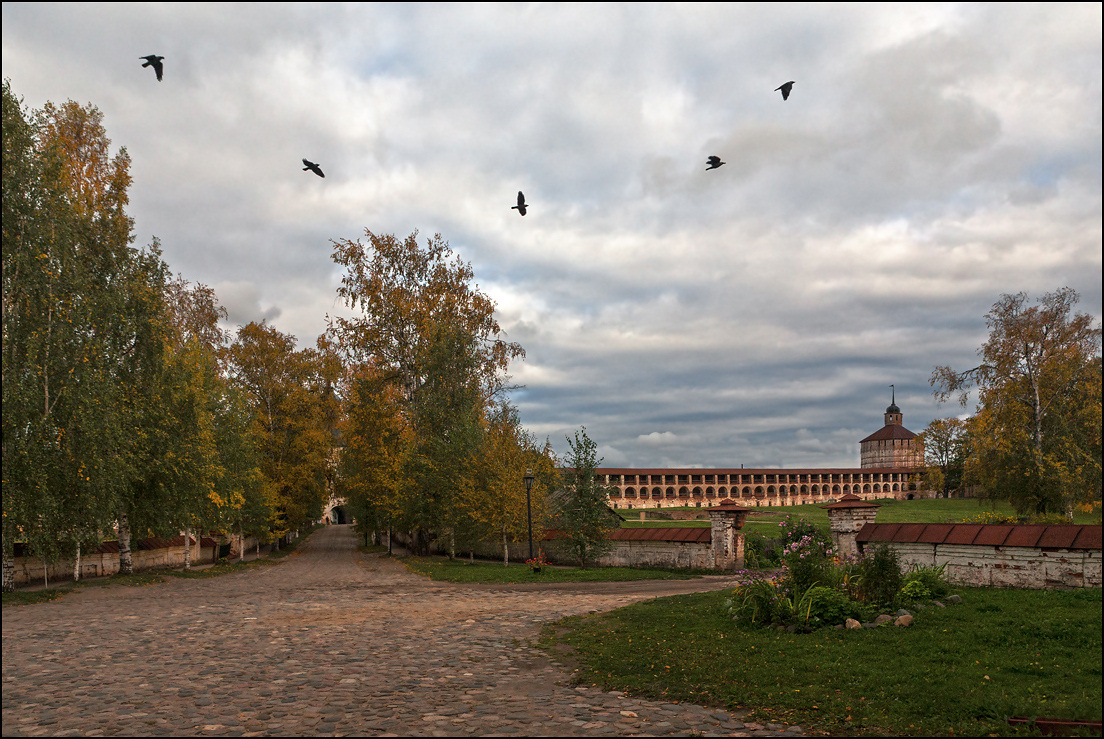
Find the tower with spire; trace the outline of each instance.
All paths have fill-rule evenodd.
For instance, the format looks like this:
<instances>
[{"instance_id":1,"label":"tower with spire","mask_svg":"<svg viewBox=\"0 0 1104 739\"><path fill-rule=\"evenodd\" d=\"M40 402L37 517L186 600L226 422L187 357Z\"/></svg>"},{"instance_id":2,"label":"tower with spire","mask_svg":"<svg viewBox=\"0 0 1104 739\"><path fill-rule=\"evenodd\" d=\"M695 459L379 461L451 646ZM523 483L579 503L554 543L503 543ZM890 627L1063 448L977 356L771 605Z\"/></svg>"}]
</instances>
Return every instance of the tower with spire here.
<instances>
[{"instance_id":1,"label":"tower with spire","mask_svg":"<svg viewBox=\"0 0 1104 739\"><path fill-rule=\"evenodd\" d=\"M885 411L883 428L860 441L861 468L897 468L914 469L923 466L923 452L915 434L903 426L903 414L895 402L895 387L891 385L891 403Z\"/></svg>"}]
</instances>

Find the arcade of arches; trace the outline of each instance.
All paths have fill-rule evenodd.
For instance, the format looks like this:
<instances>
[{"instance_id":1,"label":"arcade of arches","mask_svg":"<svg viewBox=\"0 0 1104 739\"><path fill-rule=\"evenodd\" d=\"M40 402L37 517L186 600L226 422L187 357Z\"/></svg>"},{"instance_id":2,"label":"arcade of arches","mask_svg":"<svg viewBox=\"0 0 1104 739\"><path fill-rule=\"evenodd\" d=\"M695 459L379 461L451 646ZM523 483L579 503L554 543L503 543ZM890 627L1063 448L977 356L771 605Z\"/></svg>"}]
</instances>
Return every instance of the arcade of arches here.
<instances>
[{"instance_id":1,"label":"arcade of arches","mask_svg":"<svg viewBox=\"0 0 1104 739\"><path fill-rule=\"evenodd\" d=\"M603 483L617 490L616 494L611 491L610 503L615 508L708 507L728 498L735 499L745 505L795 505L833 501L851 492L864 499L893 497L909 499L922 496L916 485L919 472L894 468L862 469L635 469L600 468L595 471Z\"/></svg>"},{"instance_id":2,"label":"arcade of arches","mask_svg":"<svg viewBox=\"0 0 1104 739\"><path fill-rule=\"evenodd\" d=\"M835 501L845 494L854 494L863 499L933 497L935 492L920 489L921 467L923 463L923 451L914 434L902 426L902 413L894 402L886 409L884 427L860 442L861 468L775 469L668 469L600 468L596 470L600 482L611 488L610 505L619 508L710 507L725 499L734 499L744 505L784 506Z\"/></svg>"}]
</instances>

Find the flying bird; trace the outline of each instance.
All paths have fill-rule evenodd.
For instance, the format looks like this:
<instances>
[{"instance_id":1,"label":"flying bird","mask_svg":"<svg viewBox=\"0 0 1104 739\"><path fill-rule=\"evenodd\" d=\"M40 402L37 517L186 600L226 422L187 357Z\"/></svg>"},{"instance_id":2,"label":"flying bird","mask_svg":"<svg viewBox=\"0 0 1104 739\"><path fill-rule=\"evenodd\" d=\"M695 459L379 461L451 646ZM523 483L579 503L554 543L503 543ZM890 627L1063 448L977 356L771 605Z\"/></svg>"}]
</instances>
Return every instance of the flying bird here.
<instances>
[{"instance_id":1,"label":"flying bird","mask_svg":"<svg viewBox=\"0 0 1104 739\"><path fill-rule=\"evenodd\" d=\"M163 66L162 61L165 57L156 55L149 55L139 58L146 60L141 66L144 68L151 66L153 67L158 81L162 81L163 71Z\"/></svg>"},{"instance_id":2,"label":"flying bird","mask_svg":"<svg viewBox=\"0 0 1104 739\"><path fill-rule=\"evenodd\" d=\"M794 84L794 81L789 81L779 86L781 87L775 89L775 91L781 91L782 96L784 101L787 100Z\"/></svg>"},{"instance_id":3,"label":"flying bird","mask_svg":"<svg viewBox=\"0 0 1104 739\"><path fill-rule=\"evenodd\" d=\"M711 166L707 167L707 171L711 169L716 169L726 163L721 161L719 157L715 155L708 156L707 162Z\"/></svg>"},{"instance_id":4,"label":"flying bird","mask_svg":"<svg viewBox=\"0 0 1104 739\"><path fill-rule=\"evenodd\" d=\"M517 205L510 208L519 210L520 216L525 216L526 214L527 205L522 191L519 191L517 198Z\"/></svg>"},{"instance_id":5,"label":"flying bird","mask_svg":"<svg viewBox=\"0 0 1104 739\"><path fill-rule=\"evenodd\" d=\"M324 178L325 176L319 165L315 163L311 162L304 158L303 157L302 161L305 166L303 167L303 171L310 170L318 176Z\"/></svg>"}]
</instances>

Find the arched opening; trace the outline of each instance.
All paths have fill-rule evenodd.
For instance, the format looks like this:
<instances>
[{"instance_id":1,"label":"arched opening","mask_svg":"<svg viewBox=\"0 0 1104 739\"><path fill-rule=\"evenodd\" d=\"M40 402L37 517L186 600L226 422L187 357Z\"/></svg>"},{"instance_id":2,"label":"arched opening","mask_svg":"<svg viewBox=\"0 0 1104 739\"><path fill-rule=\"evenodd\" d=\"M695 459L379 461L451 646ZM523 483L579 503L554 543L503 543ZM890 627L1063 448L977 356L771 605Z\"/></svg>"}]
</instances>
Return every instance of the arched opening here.
<instances>
[{"instance_id":1,"label":"arched opening","mask_svg":"<svg viewBox=\"0 0 1104 739\"><path fill-rule=\"evenodd\" d=\"M343 506L336 506L331 510L330 517L331 523L341 525L347 524L351 522L348 518L347 514Z\"/></svg>"}]
</instances>

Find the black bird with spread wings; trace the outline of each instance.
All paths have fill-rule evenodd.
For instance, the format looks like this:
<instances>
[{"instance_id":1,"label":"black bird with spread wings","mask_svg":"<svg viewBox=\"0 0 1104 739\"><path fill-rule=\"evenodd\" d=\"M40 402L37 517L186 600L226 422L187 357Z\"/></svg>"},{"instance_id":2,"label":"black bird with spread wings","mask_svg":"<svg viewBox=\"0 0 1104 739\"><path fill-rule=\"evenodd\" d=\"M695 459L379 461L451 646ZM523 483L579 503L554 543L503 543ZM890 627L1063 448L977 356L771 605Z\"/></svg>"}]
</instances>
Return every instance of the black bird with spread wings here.
<instances>
[{"instance_id":1,"label":"black bird with spread wings","mask_svg":"<svg viewBox=\"0 0 1104 739\"><path fill-rule=\"evenodd\" d=\"M711 166L707 167L707 171L711 169L716 169L726 163L721 161L719 157L715 155L708 156L707 162Z\"/></svg>"},{"instance_id":2,"label":"black bird with spread wings","mask_svg":"<svg viewBox=\"0 0 1104 739\"><path fill-rule=\"evenodd\" d=\"M310 170L318 176L324 178L325 176L319 165L315 163L311 162L304 158L303 157L302 161L305 166L303 167L303 171Z\"/></svg>"},{"instance_id":3,"label":"black bird with spread wings","mask_svg":"<svg viewBox=\"0 0 1104 739\"><path fill-rule=\"evenodd\" d=\"M782 95L784 101L787 100L794 84L794 81L789 81L779 86L781 87L775 89L775 91L780 91Z\"/></svg>"},{"instance_id":4,"label":"black bird with spread wings","mask_svg":"<svg viewBox=\"0 0 1104 739\"><path fill-rule=\"evenodd\" d=\"M159 82L162 81L163 73L163 66L162 61L165 57L156 55L150 55L139 58L146 60L141 66L144 68L152 66L156 74L156 77Z\"/></svg>"},{"instance_id":5,"label":"black bird with spread wings","mask_svg":"<svg viewBox=\"0 0 1104 739\"><path fill-rule=\"evenodd\" d=\"M519 210L520 215L525 217L526 213L527 205L522 191L519 191L517 197L517 205L510 208Z\"/></svg>"}]
</instances>

